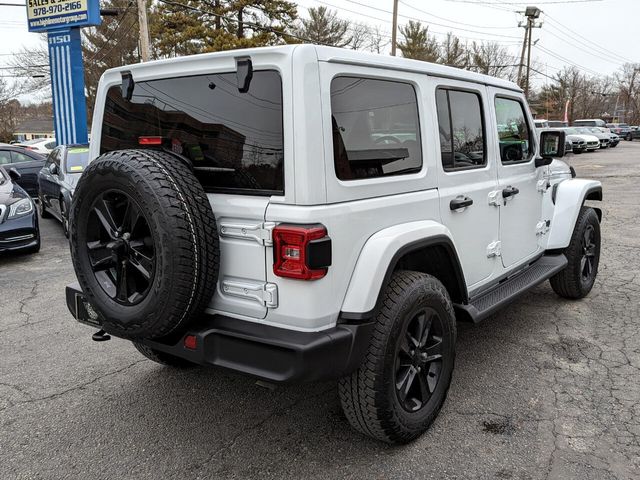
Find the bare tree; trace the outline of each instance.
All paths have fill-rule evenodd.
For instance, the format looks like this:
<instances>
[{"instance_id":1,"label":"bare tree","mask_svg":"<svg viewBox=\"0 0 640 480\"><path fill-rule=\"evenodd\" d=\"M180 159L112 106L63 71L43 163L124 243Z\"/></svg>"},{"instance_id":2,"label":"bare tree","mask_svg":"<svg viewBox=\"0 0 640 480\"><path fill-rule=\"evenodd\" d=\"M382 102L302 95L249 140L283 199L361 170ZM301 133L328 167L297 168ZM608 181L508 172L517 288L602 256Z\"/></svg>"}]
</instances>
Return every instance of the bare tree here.
<instances>
[{"instance_id":1,"label":"bare tree","mask_svg":"<svg viewBox=\"0 0 640 480\"><path fill-rule=\"evenodd\" d=\"M640 123L640 63L627 63L622 66L616 77L616 82L619 90L621 106L625 114L624 118L629 123L636 124Z\"/></svg>"},{"instance_id":2,"label":"bare tree","mask_svg":"<svg viewBox=\"0 0 640 480\"><path fill-rule=\"evenodd\" d=\"M390 43L390 38L386 35L384 33L380 26L376 25L370 32L370 40L369 51L376 53L381 54Z\"/></svg>"}]
</instances>

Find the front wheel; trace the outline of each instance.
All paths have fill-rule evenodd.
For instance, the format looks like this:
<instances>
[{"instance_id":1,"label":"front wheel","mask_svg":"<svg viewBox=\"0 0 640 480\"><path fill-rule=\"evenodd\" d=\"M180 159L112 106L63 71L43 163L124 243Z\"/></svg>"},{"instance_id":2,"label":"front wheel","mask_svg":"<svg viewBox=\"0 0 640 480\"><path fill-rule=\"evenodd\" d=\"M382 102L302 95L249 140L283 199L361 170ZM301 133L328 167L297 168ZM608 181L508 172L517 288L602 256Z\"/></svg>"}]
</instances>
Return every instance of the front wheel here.
<instances>
[{"instance_id":1,"label":"front wheel","mask_svg":"<svg viewBox=\"0 0 640 480\"><path fill-rule=\"evenodd\" d=\"M565 268L550 279L550 283L554 291L560 296L571 299L579 299L584 297L592 290L598 270L601 244L600 225L598 217L594 209L583 206L579 214L569 246L563 252L569 261Z\"/></svg>"},{"instance_id":2,"label":"front wheel","mask_svg":"<svg viewBox=\"0 0 640 480\"><path fill-rule=\"evenodd\" d=\"M47 219L46 218L51 218L51 215L46 209L42 195L39 195L38 200L38 210L41 218Z\"/></svg>"},{"instance_id":3,"label":"front wheel","mask_svg":"<svg viewBox=\"0 0 640 480\"><path fill-rule=\"evenodd\" d=\"M426 431L436 417L446 397L451 381L454 364L456 332L455 316L450 298L443 284L431 275L410 271L399 271L394 274L386 288L368 350L359 369L339 381L339 394L344 413L354 428L371 437L390 443L406 443L416 438Z\"/></svg>"},{"instance_id":4,"label":"front wheel","mask_svg":"<svg viewBox=\"0 0 640 480\"><path fill-rule=\"evenodd\" d=\"M69 236L69 218L68 209L64 199L60 198L60 206L61 216L62 222L63 232L66 238L70 237Z\"/></svg>"}]
</instances>

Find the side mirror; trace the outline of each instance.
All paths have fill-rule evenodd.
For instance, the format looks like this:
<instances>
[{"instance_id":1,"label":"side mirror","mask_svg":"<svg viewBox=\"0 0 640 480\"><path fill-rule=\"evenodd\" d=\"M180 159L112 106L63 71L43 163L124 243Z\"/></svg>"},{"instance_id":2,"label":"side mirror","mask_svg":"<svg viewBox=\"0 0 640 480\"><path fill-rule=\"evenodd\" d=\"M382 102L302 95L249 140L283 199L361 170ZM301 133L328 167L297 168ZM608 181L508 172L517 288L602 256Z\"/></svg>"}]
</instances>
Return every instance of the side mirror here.
<instances>
[{"instance_id":1,"label":"side mirror","mask_svg":"<svg viewBox=\"0 0 640 480\"><path fill-rule=\"evenodd\" d=\"M55 163L51 163L48 168L50 173L53 175L57 175L58 173L58 167Z\"/></svg>"},{"instance_id":2,"label":"side mirror","mask_svg":"<svg viewBox=\"0 0 640 480\"><path fill-rule=\"evenodd\" d=\"M543 131L540 135L540 158L537 158L535 162L535 166L538 167L550 164L554 158L560 158L564 156L565 150L565 131Z\"/></svg>"},{"instance_id":3,"label":"side mirror","mask_svg":"<svg viewBox=\"0 0 640 480\"><path fill-rule=\"evenodd\" d=\"M10 168L8 171L9 177L10 175L11 180L16 182L21 179L21 174L14 168Z\"/></svg>"}]
</instances>

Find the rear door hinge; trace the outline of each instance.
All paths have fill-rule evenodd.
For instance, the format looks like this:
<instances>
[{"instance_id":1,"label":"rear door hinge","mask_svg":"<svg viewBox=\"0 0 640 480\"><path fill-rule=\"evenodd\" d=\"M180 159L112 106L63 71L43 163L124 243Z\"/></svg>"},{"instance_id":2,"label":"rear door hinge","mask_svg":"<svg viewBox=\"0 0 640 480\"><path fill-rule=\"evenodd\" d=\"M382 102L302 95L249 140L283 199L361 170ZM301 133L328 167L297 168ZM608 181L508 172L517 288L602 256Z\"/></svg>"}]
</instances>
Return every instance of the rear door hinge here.
<instances>
[{"instance_id":1,"label":"rear door hinge","mask_svg":"<svg viewBox=\"0 0 640 480\"><path fill-rule=\"evenodd\" d=\"M501 242L499 241L494 241L487 246L487 258L497 257L501 256Z\"/></svg>"},{"instance_id":2,"label":"rear door hinge","mask_svg":"<svg viewBox=\"0 0 640 480\"><path fill-rule=\"evenodd\" d=\"M550 225L550 220L542 220L536 224L536 235L544 235L549 231Z\"/></svg>"},{"instance_id":3,"label":"rear door hinge","mask_svg":"<svg viewBox=\"0 0 640 480\"><path fill-rule=\"evenodd\" d=\"M266 246L272 246L272 232L276 225L276 222L265 222L261 224L245 224L233 222L221 222L219 226L220 235L224 237L245 239L255 241L260 244Z\"/></svg>"},{"instance_id":4,"label":"rear door hinge","mask_svg":"<svg viewBox=\"0 0 640 480\"><path fill-rule=\"evenodd\" d=\"M503 202L502 191L500 190L497 190L489 192L488 197L488 201L489 205L497 206L499 207L502 203Z\"/></svg>"},{"instance_id":5,"label":"rear door hinge","mask_svg":"<svg viewBox=\"0 0 640 480\"><path fill-rule=\"evenodd\" d=\"M543 193L550 187L550 183L549 183L548 179L545 178L540 180L537 183L537 191Z\"/></svg>"},{"instance_id":6,"label":"rear door hinge","mask_svg":"<svg viewBox=\"0 0 640 480\"><path fill-rule=\"evenodd\" d=\"M232 296L238 297L257 302L268 308L278 308L278 289L276 284L270 283L256 282L238 279L224 279L222 282L222 289L224 294Z\"/></svg>"}]
</instances>

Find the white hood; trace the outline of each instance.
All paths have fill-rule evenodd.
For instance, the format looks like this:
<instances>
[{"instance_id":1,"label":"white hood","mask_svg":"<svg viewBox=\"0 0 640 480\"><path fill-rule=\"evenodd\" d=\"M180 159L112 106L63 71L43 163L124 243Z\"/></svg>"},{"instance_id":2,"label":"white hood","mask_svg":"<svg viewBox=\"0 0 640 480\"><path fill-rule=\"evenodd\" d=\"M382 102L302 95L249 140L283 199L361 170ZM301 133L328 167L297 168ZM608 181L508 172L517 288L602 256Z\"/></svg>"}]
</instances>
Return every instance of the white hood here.
<instances>
[{"instance_id":1,"label":"white hood","mask_svg":"<svg viewBox=\"0 0 640 480\"><path fill-rule=\"evenodd\" d=\"M575 137L585 141L586 142L596 142L600 143L598 137L592 135L584 134L568 134L567 137Z\"/></svg>"}]
</instances>

